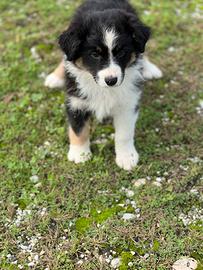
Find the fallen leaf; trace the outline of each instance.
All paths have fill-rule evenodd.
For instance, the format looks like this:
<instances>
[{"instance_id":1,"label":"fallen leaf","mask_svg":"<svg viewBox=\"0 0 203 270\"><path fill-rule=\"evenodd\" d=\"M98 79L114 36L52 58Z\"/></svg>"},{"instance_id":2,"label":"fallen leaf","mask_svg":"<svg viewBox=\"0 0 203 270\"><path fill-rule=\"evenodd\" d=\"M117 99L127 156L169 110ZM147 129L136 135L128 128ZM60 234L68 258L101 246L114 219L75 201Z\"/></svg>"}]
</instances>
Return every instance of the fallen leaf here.
<instances>
[{"instance_id":1,"label":"fallen leaf","mask_svg":"<svg viewBox=\"0 0 203 270\"><path fill-rule=\"evenodd\" d=\"M172 269L173 270L193 270L197 269L197 267L198 265L196 260L192 258L183 258L181 259L180 259L173 264Z\"/></svg>"},{"instance_id":2,"label":"fallen leaf","mask_svg":"<svg viewBox=\"0 0 203 270\"><path fill-rule=\"evenodd\" d=\"M11 94L6 94L8 95L4 96L3 101L5 104L9 104L12 100L16 94L17 93L9 93Z\"/></svg>"}]
</instances>

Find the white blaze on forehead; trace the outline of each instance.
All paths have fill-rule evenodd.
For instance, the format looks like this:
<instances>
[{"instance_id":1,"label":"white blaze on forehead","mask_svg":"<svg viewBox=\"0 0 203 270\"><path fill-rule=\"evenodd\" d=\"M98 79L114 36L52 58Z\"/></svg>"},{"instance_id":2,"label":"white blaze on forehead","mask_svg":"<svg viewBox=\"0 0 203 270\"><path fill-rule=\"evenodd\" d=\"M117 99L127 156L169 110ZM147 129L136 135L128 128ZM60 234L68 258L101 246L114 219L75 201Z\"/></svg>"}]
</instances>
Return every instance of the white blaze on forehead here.
<instances>
[{"instance_id":1,"label":"white blaze on forehead","mask_svg":"<svg viewBox=\"0 0 203 270\"><path fill-rule=\"evenodd\" d=\"M114 77L118 79L116 86L120 85L120 84L122 81L122 72L120 66L116 63L114 61L112 51L116 44L117 36L117 35L114 29L105 29L104 32L104 42L108 49L109 53L109 65L105 68L104 69L99 71L97 75L99 85L103 87L107 86L105 79L110 77Z\"/></svg>"},{"instance_id":2,"label":"white blaze on forehead","mask_svg":"<svg viewBox=\"0 0 203 270\"><path fill-rule=\"evenodd\" d=\"M106 29L104 33L104 41L106 45L109 49L110 53L112 50L115 45L115 44L117 37L116 33L114 29Z\"/></svg>"}]
</instances>

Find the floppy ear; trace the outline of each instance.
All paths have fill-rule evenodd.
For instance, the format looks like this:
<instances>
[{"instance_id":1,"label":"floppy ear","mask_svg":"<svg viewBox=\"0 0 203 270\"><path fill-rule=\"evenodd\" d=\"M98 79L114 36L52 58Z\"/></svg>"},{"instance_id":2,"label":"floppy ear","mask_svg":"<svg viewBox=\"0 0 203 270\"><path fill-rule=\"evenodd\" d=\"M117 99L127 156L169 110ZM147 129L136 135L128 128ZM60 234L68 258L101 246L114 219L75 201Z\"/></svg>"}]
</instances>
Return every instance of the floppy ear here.
<instances>
[{"instance_id":1,"label":"floppy ear","mask_svg":"<svg viewBox=\"0 0 203 270\"><path fill-rule=\"evenodd\" d=\"M72 61L76 60L79 56L79 50L83 40L83 34L85 33L81 32L84 30L81 27L81 25L76 23L72 23L68 29L61 34L58 41L61 48L64 53L66 54L67 58L68 61Z\"/></svg>"},{"instance_id":2,"label":"floppy ear","mask_svg":"<svg viewBox=\"0 0 203 270\"><path fill-rule=\"evenodd\" d=\"M133 39L136 52L140 53L144 53L146 44L150 37L151 33L150 28L141 22L138 18L138 17L132 14L127 14L128 20L128 26L132 34Z\"/></svg>"}]
</instances>

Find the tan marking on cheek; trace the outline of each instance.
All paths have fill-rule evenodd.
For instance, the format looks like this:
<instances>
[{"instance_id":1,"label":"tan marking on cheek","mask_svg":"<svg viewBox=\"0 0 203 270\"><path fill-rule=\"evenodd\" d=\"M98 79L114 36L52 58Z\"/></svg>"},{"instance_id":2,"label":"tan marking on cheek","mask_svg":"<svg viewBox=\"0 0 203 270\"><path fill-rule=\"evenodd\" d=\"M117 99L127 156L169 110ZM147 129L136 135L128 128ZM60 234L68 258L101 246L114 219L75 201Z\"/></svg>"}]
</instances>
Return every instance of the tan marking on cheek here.
<instances>
[{"instance_id":1,"label":"tan marking on cheek","mask_svg":"<svg viewBox=\"0 0 203 270\"><path fill-rule=\"evenodd\" d=\"M85 66L83 64L82 58L78 58L80 59L77 59L74 63L76 67L80 69L85 70Z\"/></svg>"},{"instance_id":2,"label":"tan marking on cheek","mask_svg":"<svg viewBox=\"0 0 203 270\"><path fill-rule=\"evenodd\" d=\"M131 58L127 66L129 67L136 59L136 54L134 53L132 53Z\"/></svg>"},{"instance_id":3,"label":"tan marking on cheek","mask_svg":"<svg viewBox=\"0 0 203 270\"><path fill-rule=\"evenodd\" d=\"M89 122L87 122L83 129L80 133L81 134L75 134L75 133L71 127L69 127L69 136L70 144L72 145L76 145L80 146L85 144L89 139L90 127Z\"/></svg>"},{"instance_id":4,"label":"tan marking on cheek","mask_svg":"<svg viewBox=\"0 0 203 270\"><path fill-rule=\"evenodd\" d=\"M54 71L53 73L59 78L62 79L64 79L65 75L65 70L64 63L62 60L61 62Z\"/></svg>"}]
</instances>

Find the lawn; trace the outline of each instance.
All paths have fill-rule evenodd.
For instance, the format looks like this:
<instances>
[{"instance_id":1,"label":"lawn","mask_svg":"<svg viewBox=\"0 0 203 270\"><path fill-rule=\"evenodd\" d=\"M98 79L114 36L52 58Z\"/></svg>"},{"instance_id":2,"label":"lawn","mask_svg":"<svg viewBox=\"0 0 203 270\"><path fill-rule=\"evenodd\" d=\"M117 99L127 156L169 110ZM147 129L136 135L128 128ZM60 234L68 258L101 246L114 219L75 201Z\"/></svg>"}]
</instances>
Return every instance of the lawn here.
<instances>
[{"instance_id":1,"label":"lawn","mask_svg":"<svg viewBox=\"0 0 203 270\"><path fill-rule=\"evenodd\" d=\"M160 66L164 73L163 80L147 82L144 91L141 110L136 132L136 145L141 157L139 165L131 172L126 172L118 168L115 163L113 135L114 131L110 123L98 124L93 119L92 132L92 148L94 155L92 160L83 165L75 165L67 161L68 142L64 108L64 91L46 89L43 85L44 77L55 68L61 57L57 44L57 37L66 27L79 1L69 0L34 0L24 1L1 0L0 5L0 196L0 269L26 269L51 270L76 269L95 270L112 269L113 263L118 257L121 262L119 269L161 270L170 269L174 262L183 256L192 257L198 261L198 270L203 269L203 147L203 64L203 46L201 1L140 0L134 1L144 21L152 27L153 35L148 47L148 54L153 61ZM131 220L125 220L126 214L130 214Z\"/></svg>"}]
</instances>

